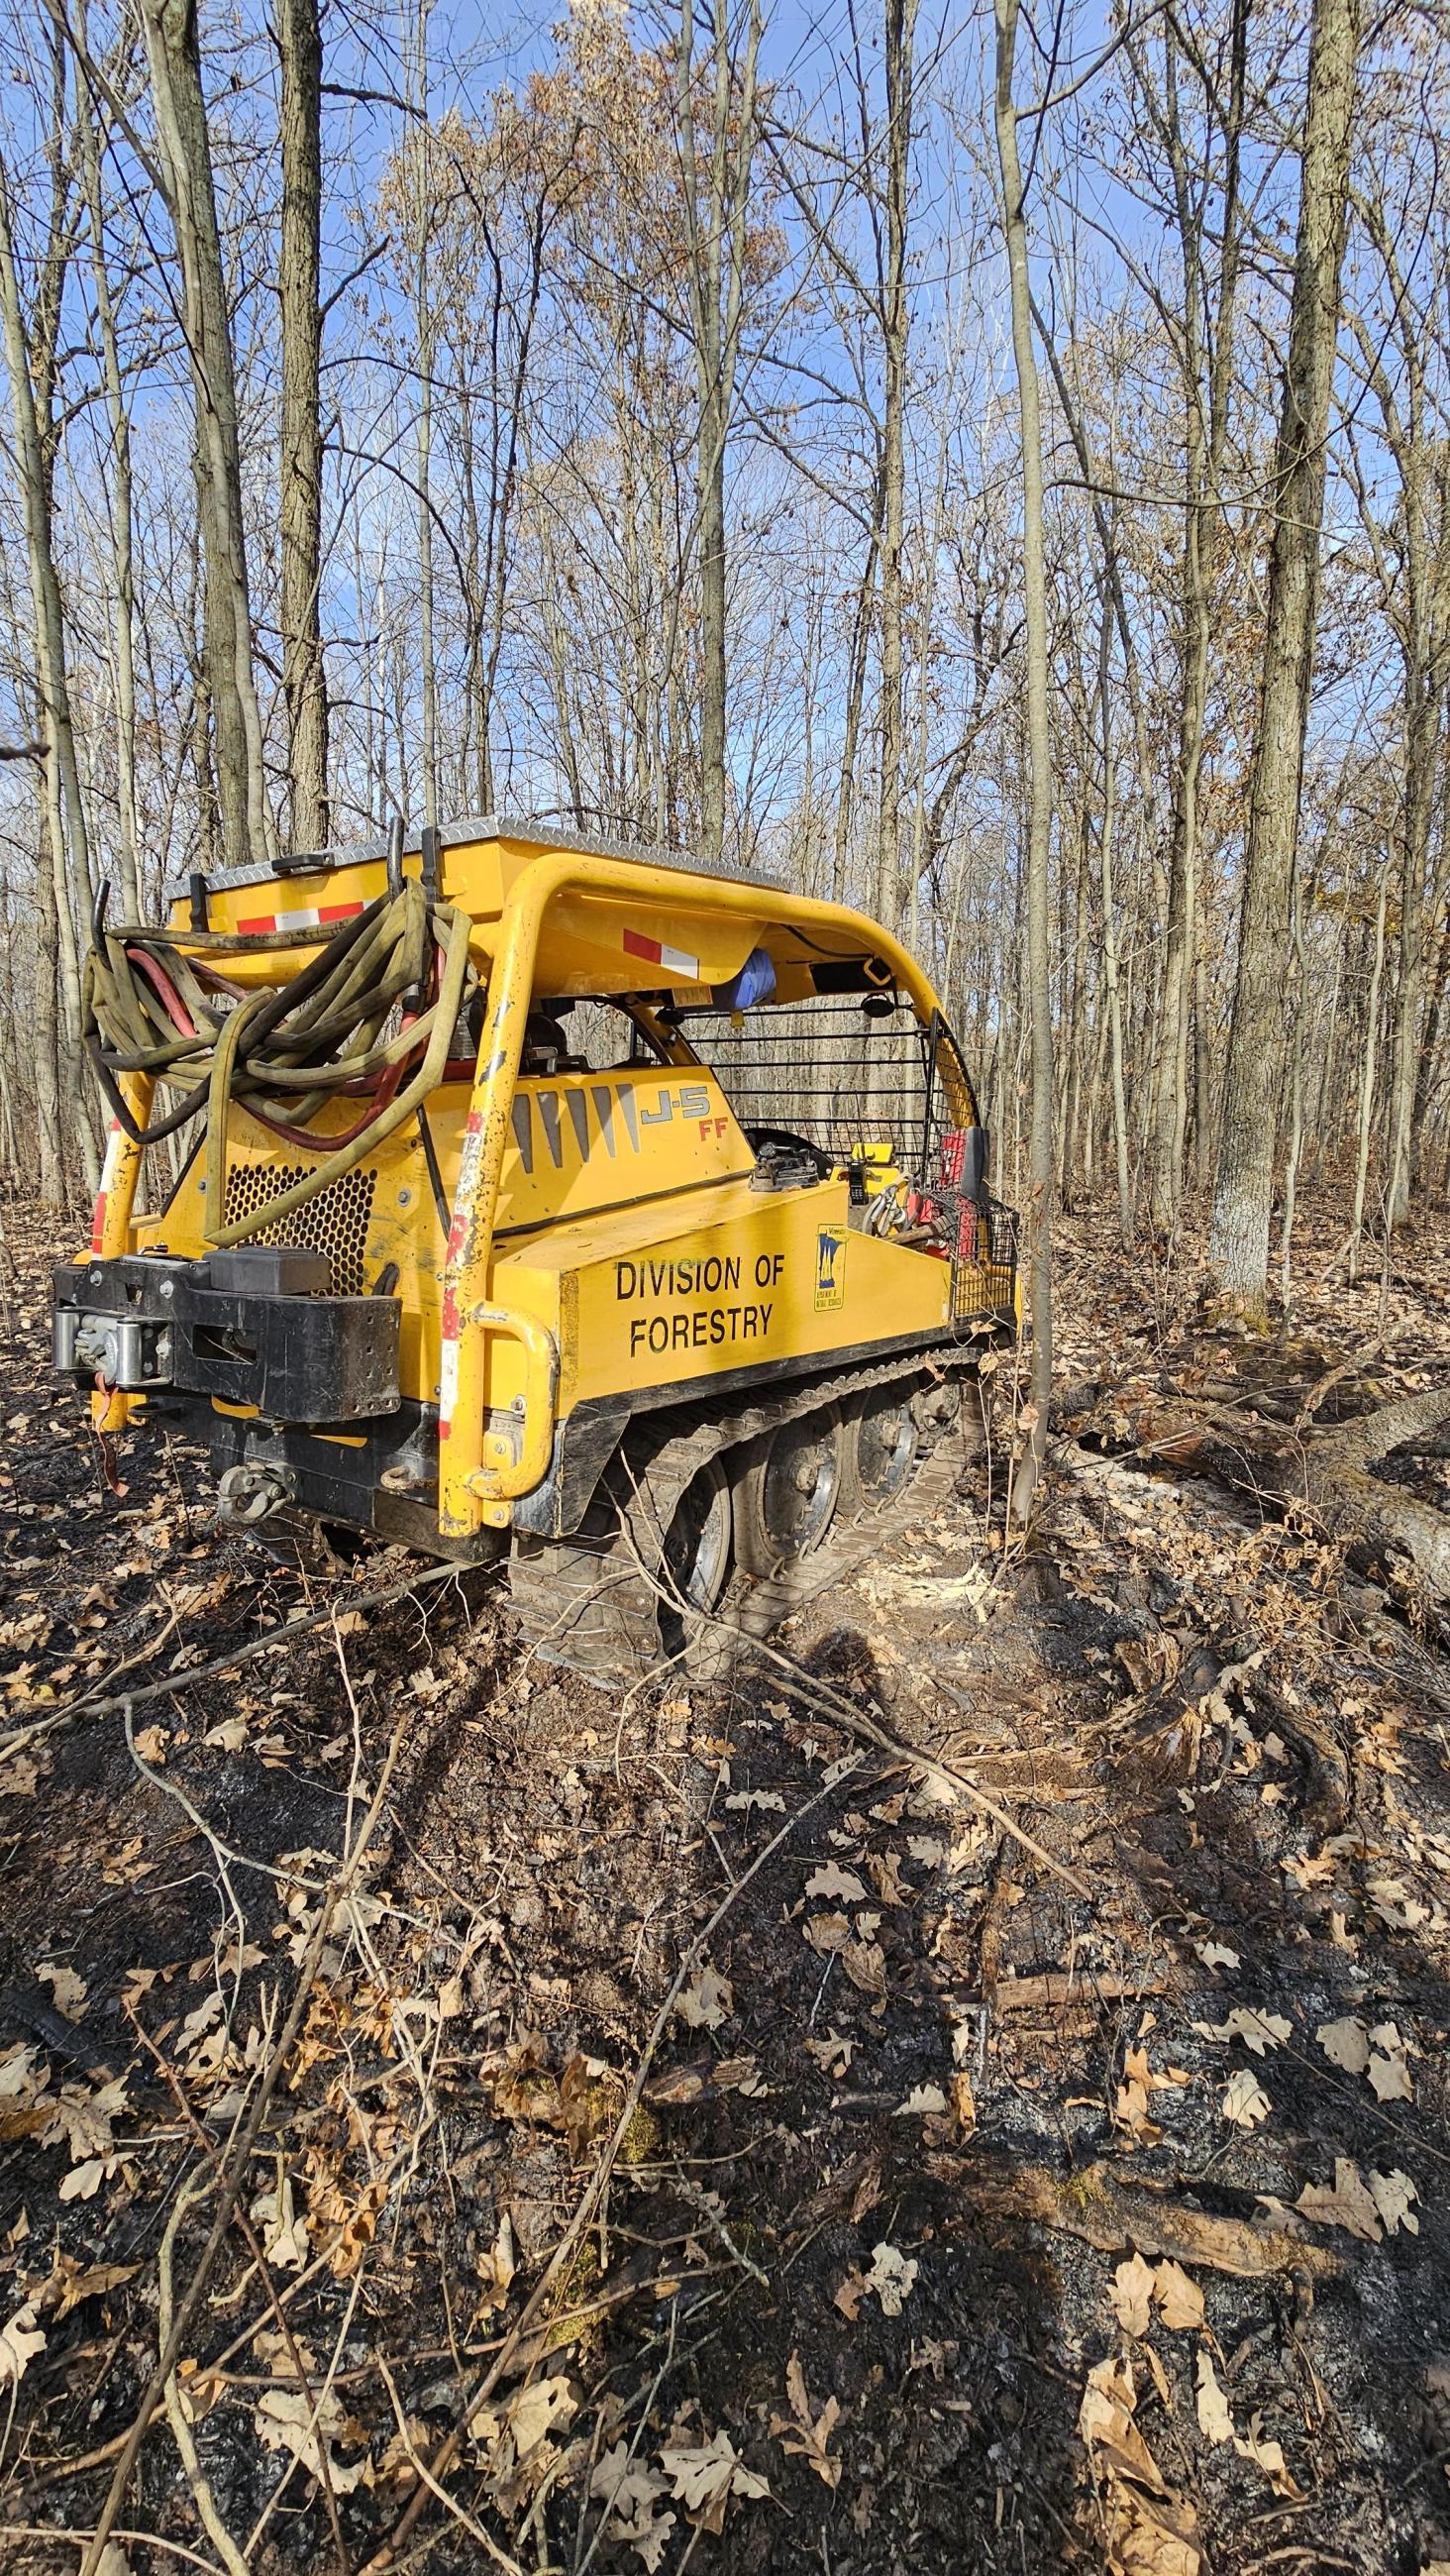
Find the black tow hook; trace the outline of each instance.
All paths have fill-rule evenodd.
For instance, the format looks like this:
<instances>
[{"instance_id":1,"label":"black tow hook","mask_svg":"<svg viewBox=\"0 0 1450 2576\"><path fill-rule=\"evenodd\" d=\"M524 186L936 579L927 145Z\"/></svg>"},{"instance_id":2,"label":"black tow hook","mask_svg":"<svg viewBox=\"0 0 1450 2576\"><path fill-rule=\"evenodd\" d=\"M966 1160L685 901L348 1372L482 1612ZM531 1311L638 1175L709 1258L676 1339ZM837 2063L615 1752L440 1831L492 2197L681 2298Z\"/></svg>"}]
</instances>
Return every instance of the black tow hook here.
<instances>
[{"instance_id":1,"label":"black tow hook","mask_svg":"<svg viewBox=\"0 0 1450 2576\"><path fill-rule=\"evenodd\" d=\"M270 1465L245 1462L226 1468L218 1483L217 1516L223 1522L250 1525L263 1521L295 1498L295 1478L287 1471Z\"/></svg>"}]
</instances>

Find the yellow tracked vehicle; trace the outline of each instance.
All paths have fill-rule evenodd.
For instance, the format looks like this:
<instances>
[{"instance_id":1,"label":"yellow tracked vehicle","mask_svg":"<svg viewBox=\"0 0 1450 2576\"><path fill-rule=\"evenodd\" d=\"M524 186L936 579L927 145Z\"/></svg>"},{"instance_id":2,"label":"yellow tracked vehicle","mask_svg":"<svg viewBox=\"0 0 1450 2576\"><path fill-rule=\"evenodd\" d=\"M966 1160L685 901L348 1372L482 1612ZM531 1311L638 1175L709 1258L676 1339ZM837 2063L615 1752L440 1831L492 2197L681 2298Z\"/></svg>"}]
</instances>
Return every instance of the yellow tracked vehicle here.
<instances>
[{"instance_id":1,"label":"yellow tracked vehicle","mask_svg":"<svg viewBox=\"0 0 1450 2576\"><path fill-rule=\"evenodd\" d=\"M532 823L493 818L223 873L172 888L166 928L108 924L103 896L86 974L87 1047L113 1116L89 1255L55 1272L55 1365L88 1387L103 1430L145 1414L208 1443L223 1516L261 1535L360 1531L464 1564L510 1555L509 1583L528 1634L556 1658L605 1675L684 1649L714 1612L759 1632L874 1535L959 1410L985 1350L1016 1332L1015 1224L986 1187L986 1140L971 1083L928 980L906 950L865 917L754 877L708 872L682 854L580 840Z\"/></svg>"}]
</instances>

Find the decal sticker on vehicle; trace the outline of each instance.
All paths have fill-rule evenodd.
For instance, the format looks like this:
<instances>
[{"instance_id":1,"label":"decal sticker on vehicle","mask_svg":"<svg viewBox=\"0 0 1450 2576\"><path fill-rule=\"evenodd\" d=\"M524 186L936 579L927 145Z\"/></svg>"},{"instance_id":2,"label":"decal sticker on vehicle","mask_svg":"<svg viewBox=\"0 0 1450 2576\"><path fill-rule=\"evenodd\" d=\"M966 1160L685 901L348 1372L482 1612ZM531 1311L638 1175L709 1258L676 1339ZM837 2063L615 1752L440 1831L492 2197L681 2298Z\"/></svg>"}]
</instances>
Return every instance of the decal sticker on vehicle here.
<instances>
[{"instance_id":1,"label":"decal sticker on vehicle","mask_svg":"<svg viewBox=\"0 0 1450 2576\"><path fill-rule=\"evenodd\" d=\"M365 907L361 899L351 902L243 918L236 923L239 934L247 935L270 934L327 927L361 915Z\"/></svg>"},{"instance_id":2,"label":"decal sticker on vehicle","mask_svg":"<svg viewBox=\"0 0 1450 2576\"><path fill-rule=\"evenodd\" d=\"M622 934L622 942L625 953L692 982L699 982L701 977L698 957L661 943L625 927Z\"/></svg>"},{"instance_id":3,"label":"decal sticker on vehicle","mask_svg":"<svg viewBox=\"0 0 1450 2576\"><path fill-rule=\"evenodd\" d=\"M844 1228L829 1227L818 1229L814 1304L817 1311L839 1310L844 1304L844 1261L847 1236Z\"/></svg>"}]
</instances>

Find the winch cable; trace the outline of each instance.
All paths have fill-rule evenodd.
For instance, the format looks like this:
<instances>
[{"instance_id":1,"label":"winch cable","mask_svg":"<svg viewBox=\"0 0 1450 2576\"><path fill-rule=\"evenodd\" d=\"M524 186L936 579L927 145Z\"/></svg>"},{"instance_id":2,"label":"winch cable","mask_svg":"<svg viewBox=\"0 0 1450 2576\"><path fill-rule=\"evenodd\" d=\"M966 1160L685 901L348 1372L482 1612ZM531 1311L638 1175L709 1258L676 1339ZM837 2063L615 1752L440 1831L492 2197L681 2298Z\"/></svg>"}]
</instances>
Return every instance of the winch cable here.
<instances>
[{"instance_id":1,"label":"winch cable","mask_svg":"<svg viewBox=\"0 0 1450 2576\"><path fill-rule=\"evenodd\" d=\"M249 991L222 971L226 957L298 949L297 933L160 932L133 924L107 930L101 901L84 979L85 1045L113 1114L126 1134L143 1148L175 1132L205 1110L207 1240L220 1248L277 1225L352 1169L410 1118L444 1076L454 1030L470 984L469 918L452 906L429 902L421 886L410 878L337 928L295 978ZM247 1215L223 1225L229 1120L234 1105L291 1146L323 1157L309 1173ZM183 1094L177 1106L140 1125L123 1096L118 1076L142 1073ZM322 1134L307 1124L325 1104L345 1097L365 1104L352 1126Z\"/></svg>"}]
</instances>

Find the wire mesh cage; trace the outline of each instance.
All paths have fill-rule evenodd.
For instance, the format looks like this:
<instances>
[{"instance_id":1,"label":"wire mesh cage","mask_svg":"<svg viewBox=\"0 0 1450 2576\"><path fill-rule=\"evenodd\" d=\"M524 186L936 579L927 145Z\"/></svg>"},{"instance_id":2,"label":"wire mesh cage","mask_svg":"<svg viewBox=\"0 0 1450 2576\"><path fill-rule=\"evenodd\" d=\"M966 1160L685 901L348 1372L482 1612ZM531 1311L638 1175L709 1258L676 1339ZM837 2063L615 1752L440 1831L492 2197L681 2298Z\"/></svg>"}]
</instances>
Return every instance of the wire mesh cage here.
<instances>
[{"instance_id":1,"label":"wire mesh cage","mask_svg":"<svg viewBox=\"0 0 1450 2576\"><path fill-rule=\"evenodd\" d=\"M949 1260L952 1271L951 1312L964 1325L1011 1317L1016 1296L1016 1216L986 1191L982 1158L983 1136L974 1091L950 1030L939 1015L924 1025L908 1005L885 996L852 994L734 1013L695 1008L677 1014L691 1047L716 1075L745 1133L757 1148L802 1142L827 1166L852 1170L868 1200L864 1222Z\"/></svg>"},{"instance_id":2,"label":"wire mesh cage","mask_svg":"<svg viewBox=\"0 0 1450 2576\"><path fill-rule=\"evenodd\" d=\"M830 996L799 1004L769 1005L741 1014L699 1009L680 1014L685 1036L701 1058L715 1072L743 1129L753 1138L774 1131L802 1139L832 1160L849 1160L866 1144L888 1145L899 1168L915 1177L924 1173L930 1148L931 1039L908 1007L873 1002L879 1016L866 1016L859 996Z\"/></svg>"}]
</instances>

